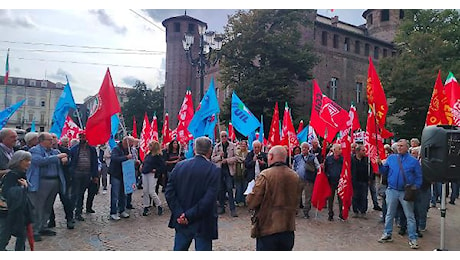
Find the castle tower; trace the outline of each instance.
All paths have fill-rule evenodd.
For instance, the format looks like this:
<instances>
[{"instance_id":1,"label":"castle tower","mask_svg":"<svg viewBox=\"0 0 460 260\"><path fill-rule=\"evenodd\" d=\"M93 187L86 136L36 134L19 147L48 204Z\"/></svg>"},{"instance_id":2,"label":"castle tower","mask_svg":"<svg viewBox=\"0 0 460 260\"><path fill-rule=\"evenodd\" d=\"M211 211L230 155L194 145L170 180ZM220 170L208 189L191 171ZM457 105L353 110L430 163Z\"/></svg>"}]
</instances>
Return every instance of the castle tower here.
<instances>
[{"instance_id":1,"label":"castle tower","mask_svg":"<svg viewBox=\"0 0 460 260\"><path fill-rule=\"evenodd\" d=\"M170 116L170 127L173 128L177 125L177 117L188 87L192 90L192 96L195 108L198 104L199 100L199 83L197 80L196 68L191 66L186 56L183 46L182 41L186 32L193 34L195 37L195 44L192 45L191 50L194 54L198 53L199 47L198 41L199 37L198 30L198 24L207 28L207 24L192 17L185 15L165 19L162 23L166 30L166 72L164 92L164 107Z\"/></svg>"},{"instance_id":2,"label":"castle tower","mask_svg":"<svg viewBox=\"0 0 460 260\"><path fill-rule=\"evenodd\" d=\"M399 25L401 21L404 17L404 11L399 9L367 9L362 15L366 20L366 26L369 36L385 41L389 42L393 42Z\"/></svg>"}]
</instances>

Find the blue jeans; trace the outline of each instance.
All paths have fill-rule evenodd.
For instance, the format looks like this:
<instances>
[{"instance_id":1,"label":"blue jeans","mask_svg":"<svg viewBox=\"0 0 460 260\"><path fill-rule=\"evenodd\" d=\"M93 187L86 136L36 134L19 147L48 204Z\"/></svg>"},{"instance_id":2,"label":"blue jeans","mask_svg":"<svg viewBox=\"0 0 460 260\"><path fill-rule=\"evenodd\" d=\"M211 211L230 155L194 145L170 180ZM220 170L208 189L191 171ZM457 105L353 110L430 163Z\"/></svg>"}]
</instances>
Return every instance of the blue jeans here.
<instances>
[{"instance_id":1,"label":"blue jeans","mask_svg":"<svg viewBox=\"0 0 460 260\"><path fill-rule=\"evenodd\" d=\"M396 216L398 203L400 202L407 220L407 224L409 237L410 240L416 240L417 238L416 227L416 223L414 215L414 202L404 201L404 191L400 191L389 188L387 188L386 193L387 213L385 219L384 234L391 235L393 230L393 224L395 216Z\"/></svg>"},{"instance_id":2,"label":"blue jeans","mask_svg":"<svg viewBox=\"0 0 460 260\"><path fill-rule=\"evenodd\" d=\"M277 233L270 235L257 238L256 239L256 251L291 251L294 245L294 237L295 239L294 231L287 231L285 232Z\"/></svg>"},{"instance_id":3,"label":"blue jeans","mask_svg":"<svg viewBox=\"0 0 460 260\"><path fill-rule=\"evenodd\" d=\"M415 217L417 226L417 230L426 228L427 215L429 207L430 201L430 189L422 190L420 189L418 193L417 194L416 200L414 203Z\"/></svg>"},{"instance_id":4,"label":"blue jeans","mask_svg":"<svg viewBox=\"0 0 460 260\"><path fill-rule=\"evenodd\" d=\"M192 240L195 240L195 251L212 251L212 239L208 238L205 238L196 233L196 231L192 229L181 229L179 232L176 228L174 243L174 246L173 250L176 251L188 251L189 248L191 244Z\"/></svg>"},{"instance_id":5,"label":"blue jeans","mask_svg":"<svg viewBox=\"0 0 460 260\"><path fill-rule=\"evenodd\" d=\"M436 205L437 201L440 201L441 197L442 189L442 183L440 182L436 182L432 184L432 190L431 203L432 205Z\"/></svg>"},{"instance_id":6,"label":"blue jeans","mask_svg":"<svg viewBox=\"0 0 460 260\"><path fill-rule=\"evenodd\" d=\"M124 190L124 185L122 180L112 177L110 177L111 191L111 197L110 204L111 202L110 213L111 215L119 213L121 213L125 211L126 205L126 196Z\"/></svg>"},{"instance_id":7,"label":"blue jeans","mask_svg":"<svg viewBox=\"0 0 460 260\"><path fill-rule=\"evenodd\" d=\"M228 195L228 199L229 207L231 211L235 210L235 205L233 191L233 176L231 176L228 167L222 167L221 172L221 184L219 198L219 205L221 208L225 208L225 202L226 194Z\"/></svg>"},{"instance_id":8,"label":"blue jeans","mask_svg":"<svg viewBox=\"0 0 460 260\"><path fill-rule=\"evenodd\" d=\"M245 203L245 195L243 194L247 187L247 183L245 179L244 178L240 179L235 179L234 177L235 191L235 202L238 203Z\"/></svg>"}]
</instances>

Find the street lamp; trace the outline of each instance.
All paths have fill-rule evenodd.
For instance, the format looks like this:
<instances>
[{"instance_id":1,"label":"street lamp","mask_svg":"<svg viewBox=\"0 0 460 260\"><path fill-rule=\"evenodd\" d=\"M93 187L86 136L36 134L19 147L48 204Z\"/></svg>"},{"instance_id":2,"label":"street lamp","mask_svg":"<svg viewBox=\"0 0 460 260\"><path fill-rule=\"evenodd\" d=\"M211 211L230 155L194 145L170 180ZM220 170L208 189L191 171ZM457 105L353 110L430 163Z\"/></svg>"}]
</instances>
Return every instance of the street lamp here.
<instances>
[{"instance_id":1,"label":"street lamp","mask_svg":"<svg viewBox=\"0 0 460 260\"><path fill-rule=\"evenodd\" d=\"M198 58L193 58L191 48L194 43L194 36L191 32L186 32L182 41L185 52L188 60L193 67L197 67L197 72L200 78L200 101L203 97L204 93L204 74L206 73L205 68L206 66L210 67L211 65L210 58L211 60L211 54L213 50L218 51L222 48L222 38L218 36L213 31L206 32L206 25L198 25L198 32L200 37ZM215 59L212 63L213 66L218 62L219 58L217 55Z\"/></svg>"}]
</instances>

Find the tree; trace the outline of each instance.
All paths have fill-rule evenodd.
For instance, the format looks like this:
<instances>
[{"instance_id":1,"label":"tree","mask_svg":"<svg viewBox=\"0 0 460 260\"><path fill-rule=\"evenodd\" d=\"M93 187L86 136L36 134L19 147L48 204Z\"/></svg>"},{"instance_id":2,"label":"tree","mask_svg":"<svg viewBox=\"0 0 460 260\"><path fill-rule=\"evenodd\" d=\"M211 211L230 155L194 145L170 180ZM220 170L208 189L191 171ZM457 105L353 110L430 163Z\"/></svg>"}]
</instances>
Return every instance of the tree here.
<instances>
[{"instance_id":1,"label":"tree","mask_svg":"<svg viewBox=\"0 0 460 260\"><path fill-rule=\"evenodd\" d=\"M442 71L443 79L447 76L448 71L459 72L460 66L460 60L456 57L460 57L460 21L459 12L455 10L405 10L405 17L400 26L395 39L398 55L382 60L379 67L381 79L388 99L395 101L389 104L389 114L396 116L403 121L403 124L394 124L390 126L397 138L405 138L420 137L423 129L426 116L438 70Z\"/></svg>"},{"instance_id":2,"label":"tree","mask_svg":"<svg viewBox=\"0 0 460 260\"><path fill-rule=\"evenodd\" d=\"M229 18L228 24L225 28L224 39L225 43L221 50L222 58L220 64L220 80L224 87L235 91L248 108L259 118L262 113L264 117L264 126L270 126L274 105L278 101L282 112L286 100L293 111L293 118L299 119L298 112L294 103L294 98L297 92L298 84L312 78L311 70L318 60L313 51L312 46L302 39L306 27L311 26L316 14L313 10L256 10L244 11L240 10ZM221 114L221 120L228 123L230 119L231 96L224 102Z\"/></svg>"},{"instance_id":3,"label":"tree","mask_svg":"<svg viewBox=\"0 0 460 260\"><path fill-rule=\"evenodd\" d=\"M122 106L122 112L128 133L132 133L133 121L133 115L136 119L138 137L140 137L145 112L147 112L150 124L152 119L155 112L158 120L158 127L159 131L161 131L163 123L164 106L163 97L164 86L161 86L153 90L147 88L146 84L143 82L137 81L135 85L132 90L127 93L128 101Z\"/></svg>"}]
</instances>

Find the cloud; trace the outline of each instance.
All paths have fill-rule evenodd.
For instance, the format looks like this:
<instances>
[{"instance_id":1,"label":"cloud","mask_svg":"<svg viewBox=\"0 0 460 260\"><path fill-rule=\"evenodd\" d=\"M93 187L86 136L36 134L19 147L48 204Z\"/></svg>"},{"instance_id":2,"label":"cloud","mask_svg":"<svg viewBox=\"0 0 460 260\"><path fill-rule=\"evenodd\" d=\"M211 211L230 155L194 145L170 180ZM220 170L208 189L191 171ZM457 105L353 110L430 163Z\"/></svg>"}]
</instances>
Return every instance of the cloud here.
<instances>
[{"instance_id":1,"label":"cloud","mask_svg":"<svg viewBox=\"0 0 460 260\"><path fill-rule=\"evenodd\" d=\"M0 26L18 28L16 27L30 28L34 28L38 26L32 21L30 17L25 15L17 16L13 16L12 12L9 10L1 10L0 8Z\"/></svg>"},{"instance_id":2,"label":"cloud","mask_svg":"<svg viewBox=\"0 0 460 260\"><path fill-rule=\"evenodd\" d=\"M56 80L57 81L62 82L66 82L66 75L70 83L75 83L77 82L71 74L60 68L59 67L55 74L53 73L49 74L48 77Z\"/></svg>"},{"instance_id":3,"label":"cloud","mask_svg":"<svg viewBox=\"0 0 460 260\"><path fill-rule=\"evenodd\" d=\"M142 82L143 81L133 76L127 76L123 78L122 79L123 83L124 83L129 86L135 86L136 82L138 81Z\"/></svg>"},{"instance_id":4,"label":"cloud","mask_svg":"<svg viewBox=\"0 0 460 260\"><path fill-rule=\"evenodd\" d=\"M127 31L127 29L125 26L121 26L117 25L113 19L107 14L105 10L100 9L98 10L90 10L89 12L97 17L100 23L109 27L113 28L116 33L124 35Z\"/></svg>"}]
</instances>

